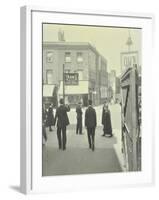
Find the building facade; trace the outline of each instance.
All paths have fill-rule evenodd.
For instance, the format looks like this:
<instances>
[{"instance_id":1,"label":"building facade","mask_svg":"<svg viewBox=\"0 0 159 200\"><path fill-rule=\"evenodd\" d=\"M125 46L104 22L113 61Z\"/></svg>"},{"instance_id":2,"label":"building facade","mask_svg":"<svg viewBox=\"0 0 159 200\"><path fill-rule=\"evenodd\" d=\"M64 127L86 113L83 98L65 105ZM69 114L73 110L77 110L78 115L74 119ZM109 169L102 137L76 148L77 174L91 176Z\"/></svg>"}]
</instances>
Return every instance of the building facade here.
<instances>
[{"instance_id":1,"label":"building facade","mask_svg":"<svg viewBox=\"0 0 159 200\"><path fill-rule=\"evenodd\" d=\"M108 85L107 68L107 61L90 43L74 42L69 42L62 41L58 42L44 42L43 45L43 85L46 91L48 85L52 85L52 89L56 85L58 88L58 98L61 98L63 95L63 66L64 68L64 73L78 73L79 80L77 85L65 86L65 96L66 102L70 104L75 104L79 102L77 101L82 101L85 107L89 98L93 100L93 105L98 105L103 102L106 97L106 93ZM47 92L43 92L43 94Z\"/></svg>"}]
</instances>

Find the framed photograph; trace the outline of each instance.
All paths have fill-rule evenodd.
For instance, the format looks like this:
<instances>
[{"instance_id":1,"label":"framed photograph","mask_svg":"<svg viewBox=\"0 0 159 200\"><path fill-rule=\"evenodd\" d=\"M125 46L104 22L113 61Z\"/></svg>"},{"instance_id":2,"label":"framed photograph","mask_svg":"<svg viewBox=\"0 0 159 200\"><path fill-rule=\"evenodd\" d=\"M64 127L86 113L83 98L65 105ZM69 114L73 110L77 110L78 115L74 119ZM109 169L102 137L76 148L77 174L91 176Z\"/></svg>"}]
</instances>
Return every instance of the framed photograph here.
<instances>
[{"instance_id":1,"label":"framed photograph","mask_svg":"<svg viewBox=\"0 0 159 200\"><path fill-rule=\"evenodd\" d=\"M153 16L149 14L122 13L99 11L60 10L26 6L21 8L21 192L26 193L34 193L55 192L101 188L131 186L152 185L154 176L154 169L153 165L154 159L153 138L154 134L152 108L153 104L152 100L153 92L152 78L153 68L152 60Z\"/></svg>"}]
</instances>

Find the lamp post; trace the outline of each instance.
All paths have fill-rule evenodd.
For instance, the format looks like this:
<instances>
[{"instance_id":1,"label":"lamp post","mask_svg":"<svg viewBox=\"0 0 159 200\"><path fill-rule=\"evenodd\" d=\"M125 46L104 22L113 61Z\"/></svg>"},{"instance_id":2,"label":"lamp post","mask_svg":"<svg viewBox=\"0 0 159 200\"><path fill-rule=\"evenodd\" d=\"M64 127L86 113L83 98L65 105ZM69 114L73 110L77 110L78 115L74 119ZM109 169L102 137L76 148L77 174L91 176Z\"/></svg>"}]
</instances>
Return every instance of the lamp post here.
<instances>
[{"instance_id":1,"label":"lamp post","mask_svg":"<svg viewBox=\"0 0 159 200\"><path fill-rule=\"evenodd\" d=\"M95 106L96 104L96 94L97 94L96 90L93 90L92 93L93 98L92 99L94 103Z\"/></svg>"}]
</instances>

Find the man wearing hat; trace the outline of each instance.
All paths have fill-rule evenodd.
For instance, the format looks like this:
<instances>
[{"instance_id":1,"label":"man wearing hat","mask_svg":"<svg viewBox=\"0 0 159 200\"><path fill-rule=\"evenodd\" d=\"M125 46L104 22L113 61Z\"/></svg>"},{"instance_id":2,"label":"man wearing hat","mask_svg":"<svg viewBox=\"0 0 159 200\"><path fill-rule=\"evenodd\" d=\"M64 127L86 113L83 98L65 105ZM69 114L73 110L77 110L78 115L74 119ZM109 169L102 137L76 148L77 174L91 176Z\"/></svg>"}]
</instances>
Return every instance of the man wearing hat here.
<instances>
[{"instance_id":1,"label":"man wearing hat","mask_svg":"<svg viewBox=\"0 0 159 200\"><path fill-rule=\"evenodd\" d=\"M82 108L82 104L83 103L79 102L76 108L77 118L76 134L79 134L77 133L82 134L82 113L83 115Z\"/></svg>"},{"instance_id":2,"label":"man wearing hat","mask_svg":"<svg viewBox=\"0 0 159 200\"><path fill-rule=\"evenodd\" d=\"M66 148L66 139L67 141L66 132L66 128L68 124L69 126L69 121L67 113L68 112L70 111L70 107L65 105L64 104L64 100L62 99L60 99L60 106L57 108L55 118L55 125L57 120L57 134L59 149L61 149L65 150Z\"/></svg>"},{"instance_id":3,"label":"man wearing hat","mask_svg":"<svg viewBox=\"0 0 159 200\"><path fill-rule=\"evenodd\" d=\"M96 112L92 105L92 100L89 100L88 103L89 105L87 109L86 108L85 117L85 125L87 129L87 133L88 137L89 148L91 148L93 152L95 148L95 129L97 125L96 116Z\"/></svg>"}]
</instances>

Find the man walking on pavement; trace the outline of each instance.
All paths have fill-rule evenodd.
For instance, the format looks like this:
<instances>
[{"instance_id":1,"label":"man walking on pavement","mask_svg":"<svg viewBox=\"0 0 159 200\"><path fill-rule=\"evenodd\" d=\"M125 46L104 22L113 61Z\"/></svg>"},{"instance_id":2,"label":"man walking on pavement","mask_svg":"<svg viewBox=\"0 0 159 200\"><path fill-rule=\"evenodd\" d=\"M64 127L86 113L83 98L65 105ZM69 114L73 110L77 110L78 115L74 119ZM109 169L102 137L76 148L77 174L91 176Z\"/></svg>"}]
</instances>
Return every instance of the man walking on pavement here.
<instances>
[{"instance_id":1,"label":"man walking on pavement","mask_svg":"<svg viewBox=\"0 0 159 200\"><path fill-rule=\"evenodd\" d=\"M61 149L65 150L66 148L66 142L67 138L66 133L66 128L68 124L69 126L69 121L67 113L68 112L70 111L70 107L68 105L64 105L64 100L62 99L60 99L60 106L57 108L55 118L55 125L56 123L56 119L57 121L57 134L59 149Z\"/></svg>"},{"instance_id":2,"label":"man walking on pavement","mask_svg":"<svg viewBox=\"0 0 159 200\"><path fill-rule=\"evenodd\" d=\"M96 112L92 105L92 100L90 100L88 101L89 105L87 109L86 108L85 117L85 125L87 129L87 133L88 137L89 148L91 148L93 152L95 148L95 129L97 125L96 114Z\"/></svg>"},{"instance_id":3,"label":"man walking on pavement","mask_svg":"<svg viewBox=\"0 0 159 200\"><path fill-rule=\"evenodd\" d=\"M82 104L83 103L79 102L76 108L77 118L76 134L79 134L77 133L82 134L82 113L83 115L82 108Z\"/></svg>"}]
</instances>

